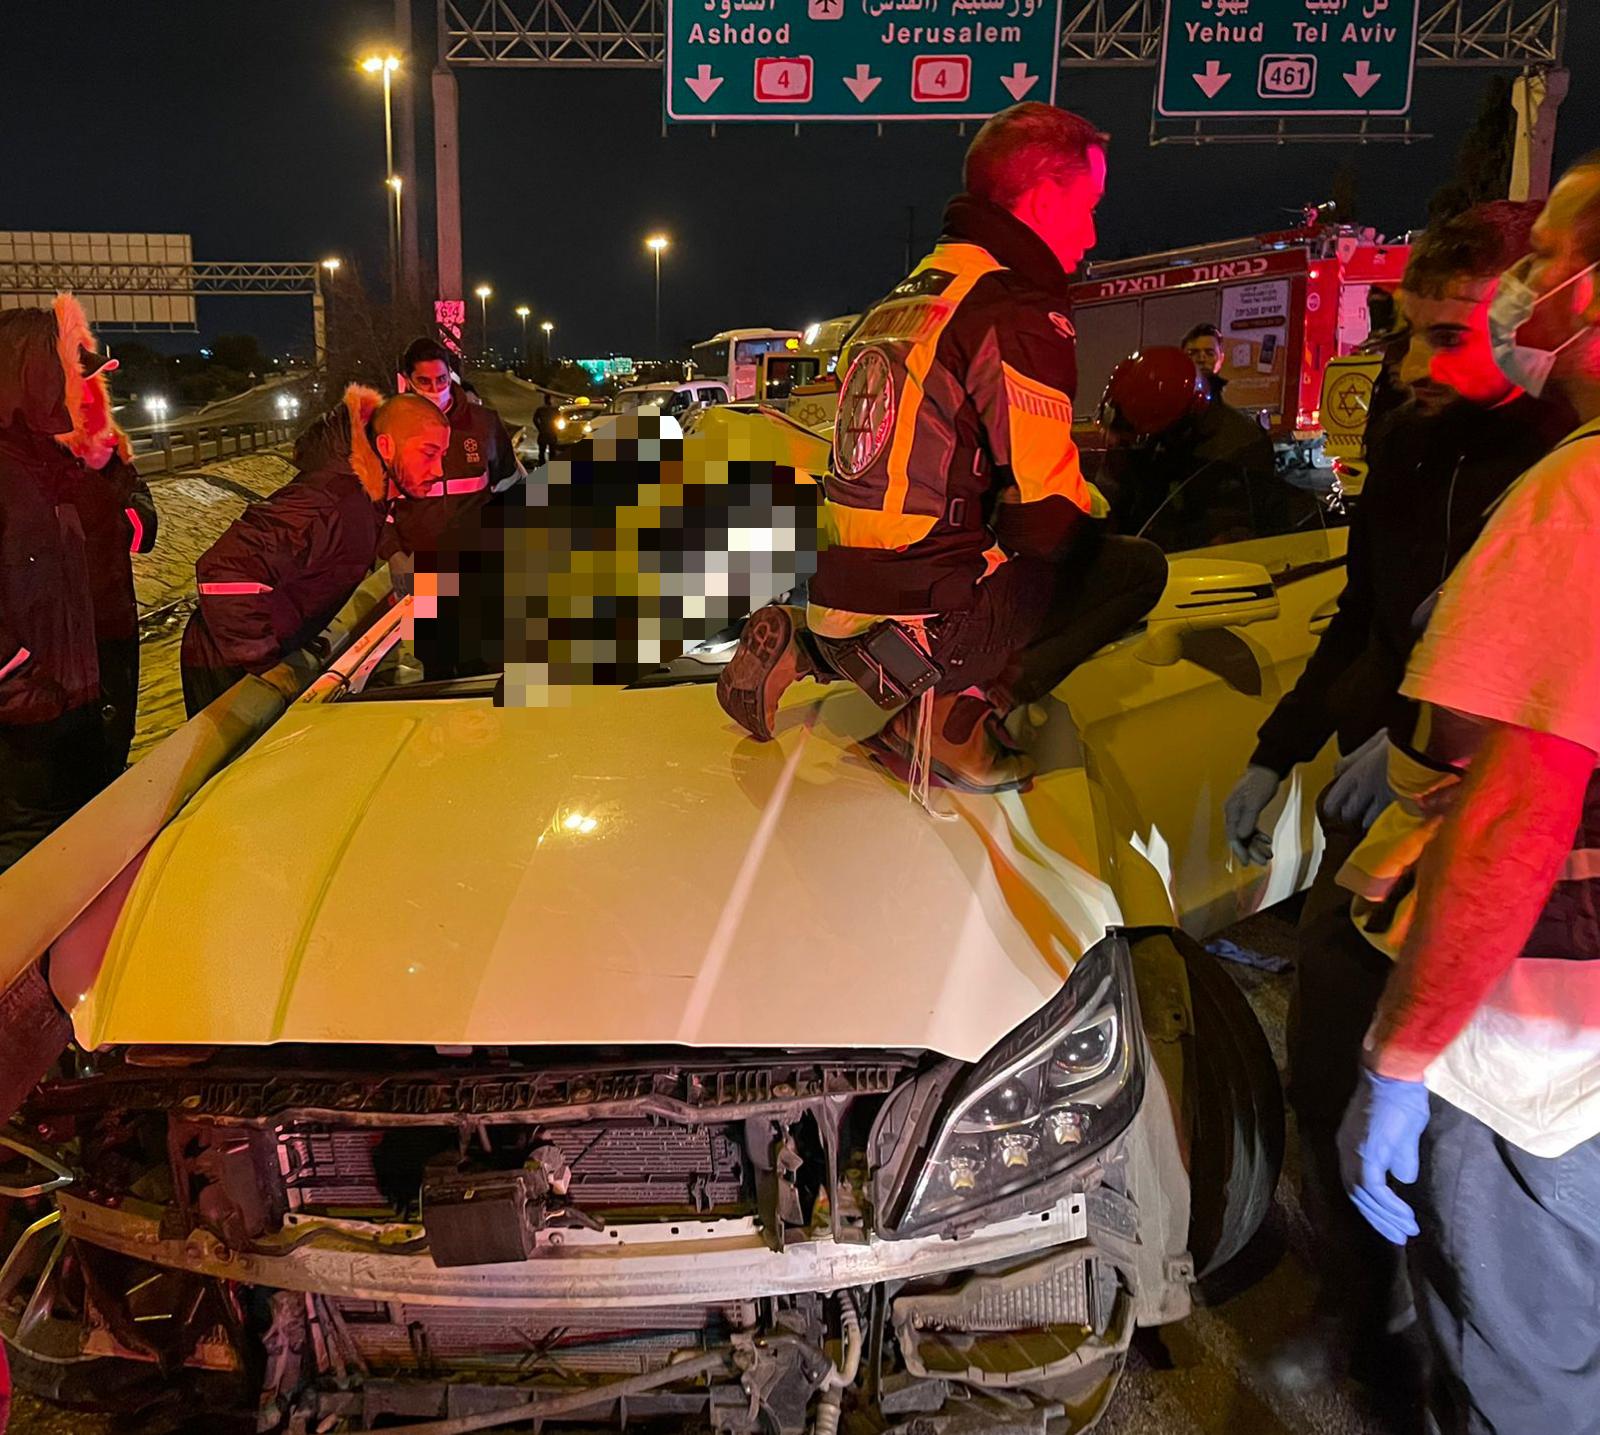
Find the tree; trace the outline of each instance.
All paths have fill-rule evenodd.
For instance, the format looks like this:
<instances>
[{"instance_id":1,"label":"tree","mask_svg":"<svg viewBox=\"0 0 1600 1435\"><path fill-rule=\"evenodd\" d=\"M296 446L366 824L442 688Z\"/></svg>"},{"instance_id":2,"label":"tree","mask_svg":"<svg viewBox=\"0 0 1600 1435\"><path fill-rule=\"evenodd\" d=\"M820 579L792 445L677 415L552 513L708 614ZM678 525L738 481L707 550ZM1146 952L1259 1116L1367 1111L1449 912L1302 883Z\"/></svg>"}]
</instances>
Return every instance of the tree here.
<instances>
[{"instance_id":1,"label":"tree","mask_svg":"<svg viewBox=\"0 0 1600 1435\"><path fill-rule=\"evenodd\" d=\"M1504 198L1508 195L1514 147L1515 116L1511 101L1511 82L1500 75L1487 81L1477 117L1463 139L1457 155L1455 175L1437 190L1429 201L1429 223L1437 223L1481 203Z\"/></svg>"},{"instance_id":2,"label":"tree","mask_svg":"<svg viewBox=\"0 0 1600 1435\"><path fill-rule=\"evenodd\" d=\"M387 392L393 390L397 361L414 338L435 333L431 314L423 304L401 300L395 303L370 297L356 263L348 262L326 281L326 370L330 393L337 395L350 382L359 382Z\"/></svg>"}]
</instances>

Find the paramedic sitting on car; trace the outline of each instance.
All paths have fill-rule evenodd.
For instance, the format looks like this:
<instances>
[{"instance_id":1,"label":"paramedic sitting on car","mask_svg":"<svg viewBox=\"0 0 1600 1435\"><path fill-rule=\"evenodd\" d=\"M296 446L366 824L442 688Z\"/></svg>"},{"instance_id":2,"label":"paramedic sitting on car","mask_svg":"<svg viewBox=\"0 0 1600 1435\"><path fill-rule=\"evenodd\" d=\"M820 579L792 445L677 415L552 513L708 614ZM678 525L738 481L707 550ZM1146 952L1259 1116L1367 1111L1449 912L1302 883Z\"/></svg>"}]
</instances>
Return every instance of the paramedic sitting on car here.
<instances>
[{"instance_id":1,"label":"paramedic sitting on car","mask_svg":"<svg viewBox=\"0 0 1600 1435\"><path fill-rule=\"evenodd\" d=\"M1508 381L1537 398L1548 386L1574 408L1579 427L1511 487L1446 585L1408 665L1403 693L1425 705L1415 741L1391 755L1390 783L1406 801L1388 808L1346 867L1347 885L1363 887L1371 937L1399 951L1366 1040L1360 1083L1338 1138L1346 1188L1367 1220L1393 1243L1416 1240L1409 1265L1434 1364L1429 1411L1437 1431L1493 1435L1593 1431L1600 1411L1600 1324L1594 1317L1600 1256L1600 574L1600 152L1562 177L1533 230L1531 255L1501 279L1488 314L1496 357ZM1403 1199L1389 1178L1413 1186Z\"/></svg>"},{"instance_id":2,"label":"paramedic sitting on car","mask_svg":"<svg viewBox=\"0 0 1600 1435\"><path fill-rule=\"evenodd\" d=\"M841 357L842 384L822 521L824 538L803 633L798 610L772 604L753 615L717 687L725 711L758 738L770 738L779 696L795 677L850 670L848 649L872 654L892 618L913 634L937 671L931 717L919 701L900 709L877 740L896 757L969 791L1019 787L1033 770L1001 725L1008 710L1044 698L1074 666L1134 624L1160 598L1166 561L1153 545L1109 535L1090 515L1092 500L1071 432L1077 366L1067 277L1095 240L1094 212L1105 187L1107 138L1085 120L1046 104L1024 102L985 122L965 156L965 191L947 206L943 236L932 253L861 321Z\"/></svg>"}]
</instances>

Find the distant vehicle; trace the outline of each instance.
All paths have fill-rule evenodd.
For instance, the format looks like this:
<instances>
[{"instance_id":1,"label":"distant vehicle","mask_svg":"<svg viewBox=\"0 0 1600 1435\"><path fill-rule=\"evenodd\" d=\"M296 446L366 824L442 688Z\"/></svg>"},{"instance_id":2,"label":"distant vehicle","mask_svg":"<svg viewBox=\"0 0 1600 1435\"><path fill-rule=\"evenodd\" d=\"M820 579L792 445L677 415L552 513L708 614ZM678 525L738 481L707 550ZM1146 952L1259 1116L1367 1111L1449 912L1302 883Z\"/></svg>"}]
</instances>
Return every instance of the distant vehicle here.
<instances>
[{"instance_id":1,"label":"distant vehicle","mask_svg":"<svg viewBox=\"0 0 1600 1435\"><path fill-rule=\"evenodd\" d=\"M800 331L763 328L749 328L723 332L693 347L692 354L697 378L722 380L734 401L756 397L761 357L765 354L800 349L802 336Z\"/></svg>"},{"instance_id":2,"label":"distant vehicle","mask_svg":"<svg viewBox=\"0 0 1600 1435\"><path fill-rule=\"evenodd\" d=\"M836 409L839 380L836 370L841 347L862 317L858 314L848 314L808 325L798 346L768 353L762 357L756 395L763 404L784 411L791 419L816 432L831 426Z\"/></svg>"},{"instance_id":3,"label":"distant vehicle","mask_svg":"<svg viewBox=\"0 0 1600 1435\"><path fill-rule=\"evenodd\" d=\"M575 444L589 437L596 422L611 412L607 405L590 403L586 404L570 404L561 406L555 424L557 447Z\"/></svg>"},{"instance_id":4,"label":"distant vehicle","mask_svg":"<svg viewBox=\"0 0 1600 1435\"><path fill-rule=\"evenodd\" d=\"M726 404L731 400L727 385L719 380L698 379L680 383L664 382L635 386L620 391L615 402L616 412L679 417L691 408Z\"/></svg>"}]
</instances>

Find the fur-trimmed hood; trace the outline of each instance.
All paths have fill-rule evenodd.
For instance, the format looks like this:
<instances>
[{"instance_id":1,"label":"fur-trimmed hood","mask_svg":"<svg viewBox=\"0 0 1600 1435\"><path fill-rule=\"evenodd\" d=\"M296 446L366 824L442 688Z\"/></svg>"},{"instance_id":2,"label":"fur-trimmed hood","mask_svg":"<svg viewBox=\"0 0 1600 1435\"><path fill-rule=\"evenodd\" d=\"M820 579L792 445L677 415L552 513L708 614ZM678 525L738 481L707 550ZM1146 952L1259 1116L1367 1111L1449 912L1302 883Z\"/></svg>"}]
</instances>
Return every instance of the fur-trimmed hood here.
<instances>
[{"instance_id":1,"label":"fur-trimmed hood","mask_svg":"<svg viewBox=\"0 0 1600 1435\"><path fill-rule=\"evenodd\" d=\"M378 391L353 383L345 391L341 403L312 422L297 438L294 450L294 464L302 472L344 472L354 475L375 504L383 501L389 488L383 464L372 443L369 431L370 421L383 400Z\"/></svg>"},{"instance_id":2,"label":"fur-trimmed hood","mask_svg":"<svg viewBox=\"0 0 1600 1435\"><path fill-rule=\"evenodd\" d=\"M98 346L79 303L71 294L60 294L51 309L27 308L0 312L0 428L19 426L38 434L51 436L80 457L95 450L105 438L115 436L115 450L126 460L132 449L113 419L109 388L103 371L84 377L83 355L98 353Z\"/></svg>"},{"instance_id":3,"label":"fur-trimmed hood","mask_svg":"<svg viewBox=\"0 0 1600 1435\"><path fill-rule=\"evenodd\" d=\"M57 440L79 459L89 459L106 453L108 447L125 461L131 460L131 442L115 422L106 366L85 377L85 356L98 354L98 345L81 306L71 293L57 294L52 310L56 328L56 352L65 383L65 405L73 426Z\"/></svg>"}]
</instances>

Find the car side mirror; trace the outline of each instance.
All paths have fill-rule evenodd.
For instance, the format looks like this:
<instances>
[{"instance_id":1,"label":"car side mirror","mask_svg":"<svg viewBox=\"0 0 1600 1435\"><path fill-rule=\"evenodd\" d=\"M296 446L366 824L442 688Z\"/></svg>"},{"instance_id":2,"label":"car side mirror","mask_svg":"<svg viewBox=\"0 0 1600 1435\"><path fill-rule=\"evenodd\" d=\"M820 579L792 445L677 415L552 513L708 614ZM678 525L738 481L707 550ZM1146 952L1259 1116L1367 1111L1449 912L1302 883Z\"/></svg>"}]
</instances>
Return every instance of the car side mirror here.
<instances>
[{"instance_id":1,"label":"car side mirror","mask_svg":"<svg viewBox=\"0 0 1600 1435\"><path fill-rule=\"evenodd\" d=\"M1238 627L1273 620L1280 616L1280 603L1270 575L1263 565L1235 560L1188 557L1169 560L1169 579L1161 597L1146 618L1146 632L1136 651L1140 659L1154 666L1168 666L1181 659L1184 634Z\"/></svg>"}]
</instances>

